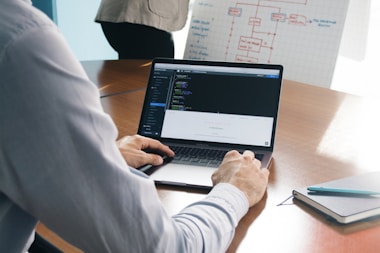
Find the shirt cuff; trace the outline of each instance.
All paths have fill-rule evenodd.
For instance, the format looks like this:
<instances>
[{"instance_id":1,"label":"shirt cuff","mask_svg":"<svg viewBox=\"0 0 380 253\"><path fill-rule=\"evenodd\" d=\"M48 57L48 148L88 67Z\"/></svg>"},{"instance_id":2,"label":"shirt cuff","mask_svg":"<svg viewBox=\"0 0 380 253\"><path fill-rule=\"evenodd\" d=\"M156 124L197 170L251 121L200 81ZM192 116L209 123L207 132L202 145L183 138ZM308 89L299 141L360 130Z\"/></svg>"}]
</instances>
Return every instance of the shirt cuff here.
<instances>
[{"instance_id":1,"label":"shirt cuff","mask_svg":"<svg viewBox=\"0 0 380 253\"><path fill-rule=\"evenodd\" d=\"M227 208L232 209L231 211L233 211L236 215L236 219L239 220L247 213L249 208L249 204L248 200L246 196L243 192L233 185L228 183L220 183L215 186L214 187L210 193L209 192L208 198L215 198L220 200L224 200L227 204Z\"/></svg>"}]
</instances>

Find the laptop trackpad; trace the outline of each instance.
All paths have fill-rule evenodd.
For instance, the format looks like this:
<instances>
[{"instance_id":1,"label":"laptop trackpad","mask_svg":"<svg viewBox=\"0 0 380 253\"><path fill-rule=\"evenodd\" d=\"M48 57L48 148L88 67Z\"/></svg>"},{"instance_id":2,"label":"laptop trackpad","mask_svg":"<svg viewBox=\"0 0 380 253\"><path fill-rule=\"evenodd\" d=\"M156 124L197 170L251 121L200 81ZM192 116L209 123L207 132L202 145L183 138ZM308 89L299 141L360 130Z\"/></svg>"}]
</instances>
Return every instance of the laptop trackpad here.
<instances>
[{"instance_id":1,"label":"laptop trackpad","mask_svg":"<svg viewBox=\"0 0 380 253\"><path fill-rule=\"evenodd\" d=\"M154 180L159 183L175 185L184 186L190 186L194 187L198 186L203 187L212 187L212 182L211 177L212 173L217 169L212 167L207 167L188 165L176 164L172 163L168 163L155 171L154 173L150 175L150 178Z\"/></svg>"}]
</instances>

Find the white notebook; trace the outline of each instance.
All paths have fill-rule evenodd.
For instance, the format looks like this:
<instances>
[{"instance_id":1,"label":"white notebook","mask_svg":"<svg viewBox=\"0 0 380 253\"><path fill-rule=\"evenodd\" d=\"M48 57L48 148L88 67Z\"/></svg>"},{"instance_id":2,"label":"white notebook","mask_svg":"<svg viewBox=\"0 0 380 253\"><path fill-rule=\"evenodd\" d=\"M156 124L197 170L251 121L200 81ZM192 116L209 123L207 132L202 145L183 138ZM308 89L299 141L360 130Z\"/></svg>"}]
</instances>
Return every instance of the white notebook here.
<instances>
[{"instance_id":1,"label":"white notebook","mask_svg":"<svg viewBox=\"0 0 380 253\"><path fill-rule=\"evenodd\" d=\"M375 218L375 216L380 216L380 195L373 194L373 195L354 194L344 193L317 193L309 191L306 187L292 191L294 198L299 200L327 215L337 221L337 222L345 224L369 218ZM315 185L316 187L335 188L354 190L369 191L380 192L380 171L339 179Z\"/></svg>"}]
</instances>

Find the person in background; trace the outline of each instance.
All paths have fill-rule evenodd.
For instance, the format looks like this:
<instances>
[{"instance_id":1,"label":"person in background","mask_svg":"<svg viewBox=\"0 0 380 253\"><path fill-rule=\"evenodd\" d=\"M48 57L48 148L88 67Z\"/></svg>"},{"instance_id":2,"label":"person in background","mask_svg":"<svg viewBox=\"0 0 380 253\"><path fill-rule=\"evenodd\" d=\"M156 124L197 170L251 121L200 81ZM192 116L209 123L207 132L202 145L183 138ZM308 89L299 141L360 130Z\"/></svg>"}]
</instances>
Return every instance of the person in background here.
<instances>
[{"instance_id":1,"label":"person in background","mask_svg":"<svg viewBox=\"0 0 380 253\"><path fill-rule=\"evenodd\" d=\"M249 209L261 200L266 191L269 173L267 169L260 169L260 163L249 150L241 154L236 151L227 152L223 162L212 177L214 188L203 199L190 205L171 217L167 214L158 196L154 182L141 172L133 168L146 164L160 165L163 159L157 155L144 153L144 148L154 149L168 156L174 156L173 151L158 141L137 135L116 139L118 135L116 126L102 108L97 87L90 81L82 67L69 48L64 38L55 25L48 17L32 6L30 0L0 0L0 109L0 252L26 252L33 241L35 226L40 221L68 242L86 252L206 252L224 252L232 240L236 225Z\"/></svg>"},{"instance_id":2,"label":"person in background","mask_svg":"<svg viewBox=\"0 0 380 253\"><path fill-rule=\"evenodd\" d=\"M106 38L114 50L118 52L119 59L152 59L156 57L163 57L174 58L174 44L171 32L179 30L184 27L187 18L189 5L189 0L102 0L96 16L95 21L100 23Z\"/></svg>"}]
</instances>

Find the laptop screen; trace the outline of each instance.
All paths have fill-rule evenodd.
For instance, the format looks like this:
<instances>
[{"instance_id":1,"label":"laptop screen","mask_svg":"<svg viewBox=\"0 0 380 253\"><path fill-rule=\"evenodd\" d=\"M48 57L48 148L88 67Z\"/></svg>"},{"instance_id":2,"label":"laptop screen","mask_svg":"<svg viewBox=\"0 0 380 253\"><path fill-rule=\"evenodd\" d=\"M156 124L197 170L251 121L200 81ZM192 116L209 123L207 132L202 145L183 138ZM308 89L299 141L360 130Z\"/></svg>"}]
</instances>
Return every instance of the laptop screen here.
<instances>
[{"instance_id":1,"label":"laptop screen","mask_svg":"<svg viewBox=\"0 0 380 253\"><path fill-rule=\"evenodd\" d=\"M274 131L276 125L282 77L282 67L277 65L260 65L237 63L203 62L176 60L164 62L153 62L152 68L139 129L140 134L154 138L161 138L234 144L265 147L273 146Z\"/></svg>"}]
</instances>

